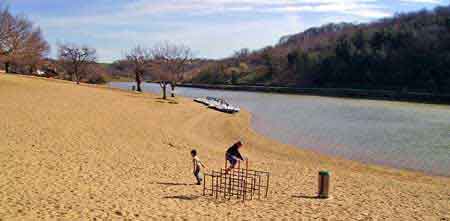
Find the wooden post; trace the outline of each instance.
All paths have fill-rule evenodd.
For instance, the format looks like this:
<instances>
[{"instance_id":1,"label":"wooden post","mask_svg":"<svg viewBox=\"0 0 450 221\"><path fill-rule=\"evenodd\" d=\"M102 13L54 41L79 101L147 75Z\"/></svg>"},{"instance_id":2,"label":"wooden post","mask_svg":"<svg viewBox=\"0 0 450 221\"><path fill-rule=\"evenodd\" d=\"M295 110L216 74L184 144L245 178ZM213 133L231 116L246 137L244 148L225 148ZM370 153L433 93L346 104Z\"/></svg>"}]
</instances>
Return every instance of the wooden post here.
<instances>
[{"instance_id":1,"label":"wooden post","mask_svg":"<svg viewBox=\"0 0 450 221\"><path fill-rule=\"evenodd\" d=\"M203 196L205 196L206 182L206 176L207 178L206 174L204 174L203 187Z\"/></svg>"},{"instance_id":2,"label":"wooden post","mask_svg":"<svg viewBox=\"0 0 450 221\"><path fill-rule=\"evenodd\" d=\"M211 193L212 197L214 194L214 172L212 172L211 181L211 191L212 195Z\"/></svg>"},{"instance_id":3,"label":"wooden post","mask_svg":"<svg viewBox=\"0 0 450 221\"><path fill-rule=\"evenodd\" d=\"M330 176L328 171L320 171L319 174L319 187L318 196L319 198L323 198L325 199L329 197L329 196Z\"/></svg>"},{"instance_id":4,"label":"wooden post","mask_svg":"<svg viewBox=\"0 0 450 221\"><path fill-rule=\"evenodd\" d=\"M258 176L258 180L259 184L258 185L258 199L260 200L261 199L260 195L261 197L261 176Z\"/></svg>"},{"instance_id":5,"label":"wooden post","mask_svg":"<svg viewBox=\"0 0 450 221\"><path fill-rule=\"evenodd\" d=\"M223 168L227 169L227 155L225 153L225 167Z\"/></svg>"}]
</instances>

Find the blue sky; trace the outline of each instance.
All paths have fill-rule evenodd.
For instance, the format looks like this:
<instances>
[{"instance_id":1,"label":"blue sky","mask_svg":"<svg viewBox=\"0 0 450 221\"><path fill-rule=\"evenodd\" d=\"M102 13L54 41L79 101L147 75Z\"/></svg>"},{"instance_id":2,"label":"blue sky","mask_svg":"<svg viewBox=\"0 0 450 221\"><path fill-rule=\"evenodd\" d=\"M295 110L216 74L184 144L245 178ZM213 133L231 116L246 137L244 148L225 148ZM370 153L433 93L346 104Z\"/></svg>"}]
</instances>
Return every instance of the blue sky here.
<instances>
[{"instance_id":1,"label":"blue sky","mask_svg":"<svg viewBox=\"0 0 450 221\"><path fill-rule=\"evenodd\" d=\"M156 43L167 40L176 43L180 43L188 45L194 50L197 57L208 58L221 58L229 56L236 50L243 48L257 49L270 45L276 44L280 37L300 32L308 28L332 22L366 22L393 15L399 12L406 12L450 4L449 0L127 0L82 0L74 1L52 0L0 0L7 3L14 13L23 14L42 28L46 38L52 46L54 56L57 43L73 43L95 47L100 61L108 62L121 58L126 51L137 45L151 46Z\"/></svg>"}]
</instances>

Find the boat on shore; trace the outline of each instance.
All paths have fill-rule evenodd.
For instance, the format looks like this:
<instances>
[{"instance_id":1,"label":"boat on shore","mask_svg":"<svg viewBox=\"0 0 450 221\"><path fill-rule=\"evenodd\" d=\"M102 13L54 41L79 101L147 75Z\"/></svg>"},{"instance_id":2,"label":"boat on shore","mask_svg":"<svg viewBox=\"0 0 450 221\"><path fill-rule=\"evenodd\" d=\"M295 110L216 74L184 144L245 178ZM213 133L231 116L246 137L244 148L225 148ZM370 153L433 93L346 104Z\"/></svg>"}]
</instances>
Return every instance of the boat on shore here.
<instances>
[{"instance_id":1,"label":"boat on shore","mask_svg":"<svg viewBox=\"0 0 450 221\"><path fill-rule=\"evenodd\" d=\"M210 97L209 96L205 98L195 98L194 101L205 105L212 109L227 113L235 113L240 111L240 108L236 106L231 105L225 101L226 100L220 98Z\"/></svg>"}]
</instances>

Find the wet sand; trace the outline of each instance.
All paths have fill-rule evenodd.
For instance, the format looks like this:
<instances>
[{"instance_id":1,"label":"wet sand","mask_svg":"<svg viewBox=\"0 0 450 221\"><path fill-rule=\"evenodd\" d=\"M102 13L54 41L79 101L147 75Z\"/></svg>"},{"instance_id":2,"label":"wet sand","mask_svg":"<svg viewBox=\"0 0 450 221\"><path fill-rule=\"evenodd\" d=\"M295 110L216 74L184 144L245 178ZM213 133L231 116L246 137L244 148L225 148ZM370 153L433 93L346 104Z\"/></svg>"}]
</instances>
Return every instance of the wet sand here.
<instances>
[{"instance_id":1,"label":"wet sand","mask_svg":"<svg viewBox=\"0 0 450 221\"><path fill-rule=\"evenodd\" d=\"M291 219L368 220L383 219L406 220L450 220L450 178L424 175L419 173L371 165L326 156L279 143L255 133L250 126L251 115L245 111L235 115L229 115L208 109L186 98L178 98L167 101L162 100L156 95L135 93L87 85L76 85L70 82L1 74L0 82L0 220L49 220L53 219L70 220L112 220L129 219L133 220L186 219L236 219L243 220L266 219ZM218 201L201 195L203 187L194 185L189 151L195 147L209 170L223 167L225 149L237 139L243 139L246 144L241 152L249 158L252 169L271 171L271 186L268 199L243 203ZM317 193L317 174L319 170L330 170L332 178L331 199L323 200L313 198Z\"/></svg>"}]
</instances>

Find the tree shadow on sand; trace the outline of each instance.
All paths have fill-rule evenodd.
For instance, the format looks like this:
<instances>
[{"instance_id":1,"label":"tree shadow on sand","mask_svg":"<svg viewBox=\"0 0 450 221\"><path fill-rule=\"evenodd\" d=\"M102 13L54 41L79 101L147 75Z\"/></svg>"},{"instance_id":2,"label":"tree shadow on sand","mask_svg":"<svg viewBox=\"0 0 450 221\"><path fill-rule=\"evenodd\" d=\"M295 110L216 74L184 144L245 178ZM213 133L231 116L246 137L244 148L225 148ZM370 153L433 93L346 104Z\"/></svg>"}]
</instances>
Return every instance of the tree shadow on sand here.
<instances>
[{"instance_id":1,"label":"tree shadow on sand","mask_svg":"<svg viewBox=\"0 0 450 221\"><path fill-rule=\"evenodd\" d=\"M187 200L194 200L200 197L198 196L190 196L178 195L176 196L167 196L162 198L165 199L172 199Z\"/></svg>"},{"instance_id":2,"label":"tree shadow on sand","mask_svg":"<svg viewBox=\"0 0 450 221\"><path fill-rule=\"evenodd\" d=\"M176 104L177 104L179 103L173 100L160 98L155 98L156 101L154 102L161 103Z\"/></svg>"}]
</instances>

